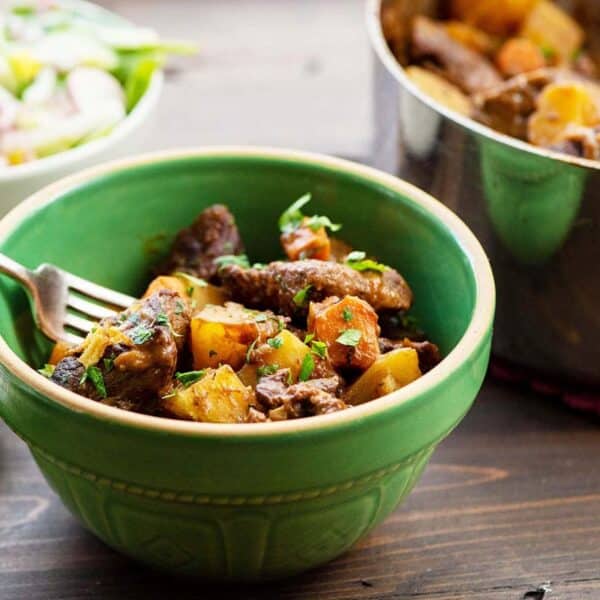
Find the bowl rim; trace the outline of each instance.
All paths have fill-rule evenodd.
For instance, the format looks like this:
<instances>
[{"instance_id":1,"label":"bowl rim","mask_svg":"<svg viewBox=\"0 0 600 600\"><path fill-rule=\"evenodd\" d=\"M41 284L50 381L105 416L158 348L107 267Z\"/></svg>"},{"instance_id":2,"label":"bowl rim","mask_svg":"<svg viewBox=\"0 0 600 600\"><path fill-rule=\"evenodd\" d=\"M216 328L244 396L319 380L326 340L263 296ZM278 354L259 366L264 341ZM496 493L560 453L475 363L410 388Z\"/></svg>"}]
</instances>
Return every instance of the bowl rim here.
<instances>
[{"instance_id":1,"label":"bowl rim","mask_svg":"<svg viewBox=\"0 0 600 600\"><path fill-rule=\"evenodd\" d=\"M459 342L436 368L409 385L393 393L344 411L318 417L267 423L229 424L191 422L131 412L96 402L54 384L17 356L0 334L0 363L18 379L51 401L76 412L123 425L161 432L196 436L245 438L249 436L268 436L328 429L356 422L396 406L414 401L446 380L481 346L492 327L495 307L495 287L491 266L483 249L476 237L454 213L430 195L409 183L370 167L342 159L303 151L251 146L212 146L203 148L162 151L109 162L61 179L33 194L0 220L0 239L6 237L31 215L75 187L109 174L145 165L195 158L259 158L299 163L353 176L403 195L438 220L454 237L467 260L475 281L475 302L469 325Z\"/></svg>"},{"instance_id":2,"label":"bowl rim","mask_svg":"<svg viewBox=\"0 0 600 600\"><path fill-rule=\"evenodd\" d=\"M415 85L406 74L404 67L400 64L391 51L384 37L380 19L381 7L383 0L365 0L365 9L367 32L373 49L381 62L397 81L414 96L433 110L466 129L502 145L506 145L518 150L544 158L561 162L568 165L596 171L600 171L600 161L573 156L563 153L535 146L529 143L496 131L439 103Z\"/></svg>"}]
</instances>

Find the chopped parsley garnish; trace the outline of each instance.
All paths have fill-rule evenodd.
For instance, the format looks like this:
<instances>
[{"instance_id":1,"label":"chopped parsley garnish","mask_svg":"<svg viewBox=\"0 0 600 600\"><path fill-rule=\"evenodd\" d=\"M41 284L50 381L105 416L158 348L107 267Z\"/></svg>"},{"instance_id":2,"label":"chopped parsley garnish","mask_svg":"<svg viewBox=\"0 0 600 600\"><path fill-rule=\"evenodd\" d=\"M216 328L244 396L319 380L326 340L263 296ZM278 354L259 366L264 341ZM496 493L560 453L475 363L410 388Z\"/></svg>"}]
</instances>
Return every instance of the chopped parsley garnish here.
<instances>
[{"instance_id":1,"label":"chopped parsley garnish","mask_svg":"<svg viewBox=\"0 0 600 600\"><path fill-rule=\"evenodd\" d=\"M285 328L285 323L283 319L279 317L275 316L276 317L272 317L277 323L277 333L281 333Z\"/></svg>"},{"instance_id":2,"label":"chopped parsley garnish","mask_svg":"<svg viewBox=\"0 0 600 600\"><path fill-rule=\"evenodd\" d=\"M140 325L134 329L133 333L129 336L134 343L134 344L139 345L143 344L149 340L153 337L153 331L144 326Z\"/></svg>"},{"instance_id":3,"label":"chopped parsley garnish","mask_svg":"<svg viewBox=\"0 0 600 600\"><path fill-rule=\"evenodd\" d=\"M307 353L302 362L298 378L300 382L301 381L305 381L309 379L313 372L315 367L314 359L311 353Z\"/></svg>"},{"instance_id":4,"label":"chopped parsley garnish","mask_svg":"<svg viewBox=\"0 0 600 600\"><path fill-rule=\"evenodd\" d=\"M390 268L388 266L366 258L366 253L362 251L354 251L349 253L345 260L346 265L358 271L373 271L382 273Z\"/></svg>"},{"instance_id":5,"label":"chopped parsley garnish","mask_svg":"<svg viewBox=\"0 0 600 600\"><path fill-rule=\"evenodd\" d=\"M307 220L305 224L313 231L317 231L322 228L329 228L332 232L336 232L340 230L342 226L341 224L332 223L330 219L326 216L322 216L314 215Z\"/></svg>"},{"instance_id":6,"label":"chopped parsley garnish","mask_svg":"<svg viewBox=\"0 0 600 600\"><path fill-rule=\"evenodd\" d=\"M344 320L344 321L348 322L352 320L353 316L353 315L352 311L348 308L347 307L343 309L342 316Z\"/></svg>"},{"instance_id":7,"label":"chopped parsley garnish","mask_svg":"<svg viewBox=\"0 0 600 600\"><path fill-rule=\"evenodd\" d=\"M301 208L311 200L311 194L309 193L302 196L286 209L281 215L278 222L280 231L283 233L288 233L297 229L301 224L304 217Z\"/></svg>"},{"instance_id":8,"label":"chopped parsley garnish","mask_svg":"<svg viewBox=\"0 0 600 600\"><path fill-rule=\"evenodd\" d=\"M543 55L546 60L553 60L556 56L556 52L552 47L548 46L541 46L541 48L540 49Z\"/></svg>"},{"instance_id":9,"label":"chopped parsley garnish","mask_svg":"<svg viewBox=\"0 0 600 600\"><path fill-rule=\"evenodd\" d=\"M323 359L327 357L328 352L326 343L321 341L315 340L311 342L311 349L312 353Z\"/></svg>"},{"instance_id":10,"label":"chopped parsley garnish","mask_svg":"<svg viewBox=\"0 0 600 600\"><path fill-rule=\"evenodd\" d=\"M189 286L186 290L188 297L192 297L194 292L194 286Z\"/></svg>"},{"instance_id":11,"label":"chopped parsley garnish","mask_svg":"<svg viewBox=\"0 0 600 600\"><path fill-rule=\"evenodd\" d=\"M214 259L214 262L218 267L220 269L228 265L236 265L243 268L249 268L250 264L248 258L244 253L240 255L224 255Z\"/></svg>"},{"instance_id":12,"label":"chopped parsley garnish","mask_svg":"<svg viewBox=\"0 0 600 600\"><path fill-rule=\"evenodd\" d=\"M180 315L184 312L185 308L185 306L184 304L181 300L177 300L176 303L175 315Z\"/></svg>"},{"instance_id":13,"label":"chopped parsley garnish","mask_svg":"<svg viewBox=\"0 0 600 600\"><path fill-rule=\"evenodd\" d=\"M250 363L251 361L252 353L258 341L258 337L250 345L246 353L246 363Z\"/></svg>"},{"instance_id":14,"label":"chopped parsley garnish","mask_svg":"<svg viewBox=\"0 0 600 600\"><path fill-rule=\"evenodd\" d=\"M327 347L326 343L315 339L315 333L310 333L305 336L304 341L305 344L310 345L311 352L321 358L327 358Z\"/></svg>"},{"instance_id":15,"label":"chopped parsley garnish","mask_svg":"<svg viewBox=\"0 0 600 600\"><path fill-rule=\"evenodd\" d=\"M310 290L313 286L310 284L300 290L294 295L292 299L295 305L299 307L305 306L308 300L308 294Z\"/></svg>"},{"instance_id":16,"label":"chopped parsley garnish","mask_svg":"<svg viewBox=\"0 0 600 600\"><path fill-rule=\"evenodd\" d=\"M275 363L274 364L262 365L257 368L257 375L260 377L271 375L279 370L279 365Z\"/></svg>"},{"instance_id":17,"label":"chopped parsley garnish","mask_svg":"<svg viewBox=\"0 0 600 600\"><path fill-rule=\"evenodd\" d=\"M38 370L39 373L48 378L49 378L53 375L55 368L55 366L51 364L45 364L43 368L39 369Z\"/></svg>"},{"instance_id":18,"label":"chopped parsley garnish","mask_svg":"<svg viewBox=\"0 0 600 600\"><path fill-rule=\"evenodd\" d=\"M88 380L92 383L100 397L105 398L107 397L106 389L102 373L98 367L91 365L93 366L88 366L81 379L80 380L80 385L82 385Z\"/></svg>"},{"instance_id":19,"label":"chopped parsley garnish","mask_svg":"<svg viewBox=\"0 0 600 600\"><path fill-rule=\"evenodd\" d=\"M163 312L159 312L157 316L155 322L159 325L169 326L170 324L167 314Z\"/></svg>"},{"instance_id":20,"label":"chopped parsley garnish","mask_svg":"<svg viewBox=\"0 0 600 600\"><path fill-rule=\"evenodd\" d=\"M346 346L350 346L354 347L358 345L362 336L362 331L355 329L347 329L340 334L336 340L336 342Z\"/></svg>"},{"instance_id":21,"label":"chopped parsley garnish","mask_svg":"<svg viewBox=\"0 0 600 600\"><path fill-rule=\"evenodd\" d=\"M186 388L203 378L206 373L206 369L193 371L183 372L177 372L174 378Z\"/></svg>"},{"instance_id":22,"label":"chopped parsley garnish","mask_svg":"<svg viewBox=\"0 0 600 600\"><path fill-rule=\"evenodd\" d=\"M301 209L311 200L311 194L309 193L304 195L296 201L287 209L282 214L279 219L279 228L282 233L290 233L294 231L304 224L314 231L317 231L322 228L327 228L334 232L341 229L341 224L332 223L328 217L316 215L306 218Z\"/></svg>"},{"instance_id":23,"label":"chopped parsley garnish","mask_svg":"<svg viewBox=\"0 0 600 600\"><path fill-rule=\"evenodd\" d=\"M267 264L258 262L252 264L252 268L254 269L261 270L267 267Z\"/></svg>"},{"instance_id":24,"label":"chopped parsley garnish","mask_svg":"<svg viewBox=\"0 0 600 600\"><path fill-rule=\"evenodd\" d=\"M267 340L267 344L272 348L276 349L280 348L283 344L283 340L280 336L276 336Z\"/></svg>"},{"instance_id":25,"label":"chopped parsley garnish","mask_svg":"<svg viewBox=\"0 0 600 600\"><path fill-rule=\"evenodd\" d=\"M104 368L106 372L110 372L113 368L114 364L114 359L112 358L104 358L103 361Z\"/></svg>"}]
</instances>

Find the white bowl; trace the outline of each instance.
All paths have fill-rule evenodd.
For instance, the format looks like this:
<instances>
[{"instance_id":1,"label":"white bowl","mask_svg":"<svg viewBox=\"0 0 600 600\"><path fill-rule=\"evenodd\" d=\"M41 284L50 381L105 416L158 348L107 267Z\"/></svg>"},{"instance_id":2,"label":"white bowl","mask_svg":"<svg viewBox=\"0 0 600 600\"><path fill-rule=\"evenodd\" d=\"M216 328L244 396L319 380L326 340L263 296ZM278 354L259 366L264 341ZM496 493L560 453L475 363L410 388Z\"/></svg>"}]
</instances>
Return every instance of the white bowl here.
<instances>
[{"instance_id":1,"label":"white bowl","mask_svg":"<svg viewBox=\"0 0 600 600\"><path fill-rule=\"evenodd\" d=\"M0 169L0 217L30 195L45 186L67 175L86 167L92 166L109 159L119 158L144 151L145 134L150 132L152 128L148 126L145 133L142 128L158 102L164 79L163 71L157 71L152 78L147 90L129 114L107 135L74 148L50 156L25 163ZM62 0L65 5L75 5L77 9L98 19L113 22L129 22L116 14L86 0Z\"/></svg>"}]
</instances>

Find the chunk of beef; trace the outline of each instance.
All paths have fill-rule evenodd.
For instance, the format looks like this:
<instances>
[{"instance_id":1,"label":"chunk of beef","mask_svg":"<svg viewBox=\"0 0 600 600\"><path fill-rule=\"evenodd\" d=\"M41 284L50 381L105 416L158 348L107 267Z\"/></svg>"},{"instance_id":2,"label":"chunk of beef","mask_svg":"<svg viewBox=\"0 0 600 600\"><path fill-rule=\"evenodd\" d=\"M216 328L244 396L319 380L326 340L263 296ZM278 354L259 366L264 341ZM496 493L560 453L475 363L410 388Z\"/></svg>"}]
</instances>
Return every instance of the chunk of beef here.
<instances>
[{"instance_id":1,"label":"chunk of beef","mask_svg":"<svg viewBox=\"0 0 600 600\"><path fill-rule=\"evenodd\" d=\"M538 98L543 90L552 83L569 82L590 82L587 78L569 69L543 68L516 76L495 87L473 96L475 107L474 118L488 126L507 135L528 141L529 137L528 130L529 120L538 107ZM563 151L570 153L575 152L590 153L589 148L581 148L568 144L568 136L565 136ZM575 145L578 141L585 143L579 132L575 131L574 140Z\"/></svg>"},{"instance_id":2,"label":"chunk of beef","mask_svg":"<svg viewBox=\"0 0 600 600\"><path fill-rule=\"evenodd\" d=\"M411 315L396 311L383 311L379 313L379 323L381 330L381 336L384 338L389 338L393 340L400 340L406 337L412 340L424 341L425 337L425 332L419 327L418 323Z\"/></svg>"},{"instance_id":3,"label":"chunk of beef","mask_svg":"<svg viewBox=\"0 0 600 600\"><path fill-rule=\"evenodd\" d=\"M540 69L531 72L515 76L499 85L474 96L474 102L476 107L475 118L486 125L507 135L527 141L529 118L537 108L537 99L544 87L556 80L557 75L555 70L549 69Z\"/></svg>"},{"instance_id":4,"label":"chunk of beef","mask_svg":"<svg viewBox=\"0 0 600 600\"><path fill-rule=\"evenodd\" d=\"M132 410L141 410L159 396L170 390L178 358L178 351L184 347L189 327L190 313L187 303L183 302L176 293L169 290L161 290L116 316L102 320L96 329L88 335L85 341L68 356L59 362L52 376L54 382L81 395Z\"/></svg>"},{"instance_id":5,"label":"chunk of beef","mask_svg":"<svg viewBox=\"0 0 600 600\"><path fill-rule=\"evenodd\" d=\"M86 368L75 356L67 356L60 361L56 366L50 379L55 383L65 388L89 397L93 397L97 393L91 384L85 387L90 388L88 393L82 393L81 388L83 387L81 381L84 376Z\"/></svg>"},{"instance_id":6,"label":"chunk of beef","mask_svg":"<svg viewBox=\"0 0 600 600\"><path fill-rule=\"evenodd\" d=\"M243 253L244 248L233 216L225 206L216 204L206 209L200 214L192 225L180 231L177 235L168 258L157 270L157 274L170 274L176 271L184 272L208 281L216 279L218 268L214 262L216 258L226 255L237 255Z\"/></svg>"},{"instance_id":7,"label":"chunk of beef","mask_svg":"<svg viewBox=\"0 0 600 600\"><path fill-rule=\"evenodd\" d=\"M335 395L339 392L341 383L338 377L333 377L322 379L315 379L290 385L288 383L290 373L288 369L281 369L274 374L260 379L256 388L256 399L270 420L280 420L298 418L331 413L348 408L344 401Z\"/></svg>"},{"instance_id":8,"label":"chunk of beef","mask_svg":"<svg viewBox=\"0 0 600 600\"><path fill-rule=\"evenodd\" d=\"M438 12L439 0L382 0L381 7L381 25L383 34L389 46L401 65L406 66L410 58L408 53L413 19L420 14L433 15Z\"/></svg>"},{"instance_id":9,"label":"chunk of beef","mask_svg":"<svg viewBox=\"0 0 600 600\"><path fill-rule=\"evenodd\" d=\"M593 160L600 160L600 127L593 128L574 126L570 126L565 131L559 140L554 145L550 146L550 149L565 153L570 155Z\"/></svg>"},{"instance_id":10,"label":"chunk of beef","mask_svg":"<svg viewBox=\"0 0 600 600\"><path fill-rule=\"evenodd\" d=\"M502 82L502 78L494 66L486 57L462 44L451 37L442 24L436 22L426 16L417 16L413 22L411 52L414 59L423 63L433 62L445 77L468 93L474 93L494 87Z\"/></svg>"},{"instance_id":11,"label":"chunk of beef","mask_svg":"<svg viewBox=\"0 0 600 600\"><path fill-rule=\"evenodd\" d=\"M397 340L381 337L379 343L381 353L386 353L399 348L412 348L416 350L419 358L419 367L422 373L428 372L441 361L441 357L438 346L428 341L415 341L408 338Z\"/></svg>"},{"instance_id":12,"label":"chunk of beef","mask_svg":"<svg viewBox=\"0 0 600 600\"><path fill-rule=\"evenodd\" d=\"M306 314L309 301L319 302L330 296L343 297L347 295L357 296L367 302L376 310L404 310L410 307L412 300L412 293L407 283L397 271L389 269L383 273L359 272L345 265L326 261L308 259L294 262L274 262L261 269L251 268L245 269L236 265L226 265L220 271L223 285L233 299L247 306L274 310L290 316ZM304 297L298 293L305 291Z\"/></svg>"}]
</instances>

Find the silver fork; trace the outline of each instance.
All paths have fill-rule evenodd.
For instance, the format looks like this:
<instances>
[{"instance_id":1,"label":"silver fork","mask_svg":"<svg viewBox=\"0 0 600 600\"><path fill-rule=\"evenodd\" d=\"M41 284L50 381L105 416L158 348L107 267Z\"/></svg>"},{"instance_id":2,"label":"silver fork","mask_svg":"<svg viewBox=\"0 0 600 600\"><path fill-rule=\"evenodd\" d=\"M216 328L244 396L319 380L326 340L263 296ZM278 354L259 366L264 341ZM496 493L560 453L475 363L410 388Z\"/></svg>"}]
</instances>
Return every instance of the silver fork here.
<instances>
[{"instance_id":1,"label":"silver fork","mask_svg":"<svg viewBox=\"0 0 600 600\"><path fill-rule=\"evenodd\" d=\"M98 320L115 314L119 311L129 307L137 299L86 280L49 264L43 264L33 271L28 269L6 256L0 253L0 272L5 274L21 282L29 292L33 303L33 313L36 324L47 337L55 341L61 340L71 344L78 344L94 326Z\"/></svg>"}]
</instances>

